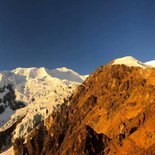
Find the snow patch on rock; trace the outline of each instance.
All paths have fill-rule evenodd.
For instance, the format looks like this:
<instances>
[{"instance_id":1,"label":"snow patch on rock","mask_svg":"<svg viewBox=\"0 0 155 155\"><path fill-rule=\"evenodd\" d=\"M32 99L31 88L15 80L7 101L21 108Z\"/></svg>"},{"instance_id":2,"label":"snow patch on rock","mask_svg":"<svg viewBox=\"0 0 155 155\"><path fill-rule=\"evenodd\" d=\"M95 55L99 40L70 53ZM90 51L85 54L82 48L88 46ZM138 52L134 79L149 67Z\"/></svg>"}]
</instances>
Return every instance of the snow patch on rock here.
<instances>
[{"instance_id":1,"label":"snow patch on rock","mask_svg":"<svg viewBox=\"0 0 155 155\"><path fill-rule=\"evenodd\" d=\"M147 65L151 67L155 67L155 60L150 60L152 61L145 62L145 65Z\"/></svg>"},{"instance_id":2,"label":"snow patch on rock","mask_svg":"<svg viewBox=\"0 0 155 155\"><path fill-rule=\"evenodd\" d=\"M114 61L112 65L118 65L119 63L119 65L123 64L130 67L132 66L137 67L146 68L144 67L148 66L138 60L134 58L131 56L128 56L120 58L114 60Z\"/></svg>"}]
</instances>

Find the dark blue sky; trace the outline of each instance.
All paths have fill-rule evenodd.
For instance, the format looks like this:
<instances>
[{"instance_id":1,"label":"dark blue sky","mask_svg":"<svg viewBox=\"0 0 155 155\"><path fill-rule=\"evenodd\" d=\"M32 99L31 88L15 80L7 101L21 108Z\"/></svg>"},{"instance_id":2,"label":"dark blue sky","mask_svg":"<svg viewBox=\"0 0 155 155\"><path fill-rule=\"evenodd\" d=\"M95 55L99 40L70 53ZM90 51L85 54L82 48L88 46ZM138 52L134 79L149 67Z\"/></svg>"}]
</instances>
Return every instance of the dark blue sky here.
<instances>
[{"instance_id":1,"label":"dark blue sky","mask_svg":"<svg viewBox=\"0 0 155 155\"><path fill-rule=\"evenodd\" d=\"M124 56L131 55L143 61L155 59L155 0L0 0L0 70L6 70L18 67L44 66L50 69L57 67L65 66L73 69L83 74L87 74L95 70L98 66L102 65L115 58Z\"/></svg>"}]
</instances>

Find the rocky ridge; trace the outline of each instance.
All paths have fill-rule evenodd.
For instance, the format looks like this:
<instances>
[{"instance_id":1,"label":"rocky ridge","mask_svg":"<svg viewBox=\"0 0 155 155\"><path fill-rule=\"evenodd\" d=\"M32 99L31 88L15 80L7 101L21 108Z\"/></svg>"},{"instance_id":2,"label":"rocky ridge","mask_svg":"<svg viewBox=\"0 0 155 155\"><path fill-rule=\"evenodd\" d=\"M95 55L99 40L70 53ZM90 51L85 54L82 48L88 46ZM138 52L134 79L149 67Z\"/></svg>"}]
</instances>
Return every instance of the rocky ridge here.
<instances>
[{"instance_id":1,"label":"rocky ridge","mask_svg":"<svg viewBox=\"0 0 155 155\"><path fill-rule=\"evenodd\" d=\"M24 138L18 138L15 140L13 145L15 150L16 155L27 154L31 155L36 153L41 155L46 154L90 154L133 154L154 154L155 146L155 128L154 124L155 118L155 68L142 65L143 66L128 65L124 62L120 62L116 64L112 60L112 62L104 66L99 67L96 71L89 76L83 84L79 86L77 91L63 104L57 107L51 115L35 128L32 131L28 136L26 144Z\"/></svg>"}]
</instances>

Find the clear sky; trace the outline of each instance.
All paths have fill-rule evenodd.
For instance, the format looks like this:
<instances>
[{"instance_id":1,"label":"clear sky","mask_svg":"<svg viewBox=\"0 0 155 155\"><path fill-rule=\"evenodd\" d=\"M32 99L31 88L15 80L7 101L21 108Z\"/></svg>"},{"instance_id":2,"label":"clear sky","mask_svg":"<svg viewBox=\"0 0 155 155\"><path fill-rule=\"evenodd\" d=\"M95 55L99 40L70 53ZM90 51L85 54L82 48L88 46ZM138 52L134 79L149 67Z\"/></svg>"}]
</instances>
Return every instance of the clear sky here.
<instances>
[{"instance_id":1,"label":"clear sky","mask_svg":"<svg viewBox=\"0 0 155 155\"><path fill-rule=\"evenodd\" d=\"M99 66L108 62L115 58L130 55L135 57L142 61L146 61L155 59L155 0L0 0L0 70L9 70L18 67L33 67L31 66L39 67L43 66L52 69L58 67L65 66L71 68L80 73L84 74L88 74L94 70Z\"/></svg>"}]
</instances>

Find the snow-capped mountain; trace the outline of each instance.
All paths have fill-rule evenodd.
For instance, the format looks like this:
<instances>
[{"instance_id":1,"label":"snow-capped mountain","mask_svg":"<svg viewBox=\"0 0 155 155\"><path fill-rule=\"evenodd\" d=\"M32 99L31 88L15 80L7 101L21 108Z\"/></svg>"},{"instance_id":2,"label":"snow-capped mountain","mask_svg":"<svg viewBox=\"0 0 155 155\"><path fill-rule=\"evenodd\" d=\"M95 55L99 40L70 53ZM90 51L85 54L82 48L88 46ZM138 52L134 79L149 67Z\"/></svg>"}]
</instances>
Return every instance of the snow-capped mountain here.
<instances>
[{"instance_id":1,"label":"snow-capped mountain","mask_svg":"<svg viewBox=\"0 0 155 155\"><path fill-rule=\"evenodd\" d=\"M125 56L127 57L118 58L114 60L113 65L123 64L128 66L131 67L131 66L138 67L147 67L147 65L140 61L136 59L131 56Z\"/></svg>"},{"instance_id":2,"label":"snow-capped mountain","mask_svg":"<svg viewBox=\"0 0 155 155\"><path fill-rule=\"evenodd\" d=\"M43 67L39 68L33 68L35 67L31 68L16 68L16 69L11 71L11 72L6 71L0 73L1 81L5 80L6 81L10 83L14 86L16 94L16 99L19 100L23 101L28 104L32 102L38 103L39 102L45 103L46 102L51 102L55 101L59 103L62 102L65 97L72 92L72 88L73 88L84 80L86 77L79 74L70 69L68 69L64 67L51 70L51 71Z\"/></svg>"},{"instance_id":3,"label":"snow-capped mountain","mask_svg":"<svg viewBox=\"0 0 155 155\"><path fill-rule=\"evenodd\" d=\"M39 155L44 154L107 154L105 155L114 154L154 154L155 147L155 136L154 138L155 128L154 124L155 118L155 97L155 68L143 63L132 57L125 57L116 59L110 62L106 66L101 66L95 71L80 85L75 93L63 104L57 107L50 116L31 131L23 141L23 137L18 136L14 137L13 145L16 155L35 154Z\"/></svg>"},{"instance_id":4,"label":"snow-capped mountain","mask_svg":"<svg viewBox=\"0 0 155 155\"><path fill-rule=\"evenodd\" d=\"M144 62L144 63L136 59L131 56L126 56L124 57L115 59L112 64L114 65L118 65L121 64L119 65L123 64L130 67L132 66L136 67L140 67L144 68L149 67L153 67L154 69L155 65L155 60L147 61L149 62Z\"/></svg>"},{"instance_id":5,"label":"snow-capped mountain","mask_svg":"<svg viewBox=\"0 0 155 155\"><path fill-rule=\"evenodd\" d=\"M3 88L5 84L6 86L0 94L1 98L8 94L8 85L12 85L15 91L13 100L17 108L12 110L10 107L6 106L0 115L0 134L6 132L11 129L13 132L13 139L24 137L31 131L31 129L37 125L43 120L49 116L53 110L53 107L58 104L62 104L75 90L78 85L82 83L87 76L83 76L70 69L64 67L51 70L49 70L43 67L39 68L32 67L34 68L17 68L11 71L0 72L0 84ZM17 106L17 101L26 105L23 109L21 106ZM6 149L6 145L2 146L2 150ZM15 130L11 128L16 124ZM0 103L0 106L2 106L4 103ZM16 94L16 100L14 99ZM9 101L6 103L10 103Z\"/></svg>"},{"instance_id":6,"label":"snow-capped mountain","mask_svg":"<svg viewBox=\"0 0 155 155\"><path fill-rule=\"evenodd\" d=\"M0 72L0 87L7 86L7 84L12 84L15 91L16 101L14 97L15 109L13 110L7 105L0 115L1 122L0 127L0 139L2 136L4 140L10 138L13 133L12 142L19 138L23 138L24 139L23 143L26 143L27 137L32 130L33 129L50 115L56 105L61 104L69 97L74 93L78 85L80 85L89 75L81 75L74 71L65 67L49 70L43 67L39 68L31 67L33 68L17 68L11 71L6 71ZM125 65L131 67L139 67L143 69L155 67L152 62L151 63L144 63L130 56L126 56L128 57L118 58L109 63L109 65ZM0 97L2 98L10 91L6 88L0 92ZM2 142L2 151L7 150L8 145L5 141L4 145ZM18 102L26 105L23 109L22 106L17 106ZM8 135L4 133L8 133L8 130L10 134L8 138ZM4 103L1 104L4 105ZM0 109L1 111L1 106Z\"/></svg>"}]
</instances>

